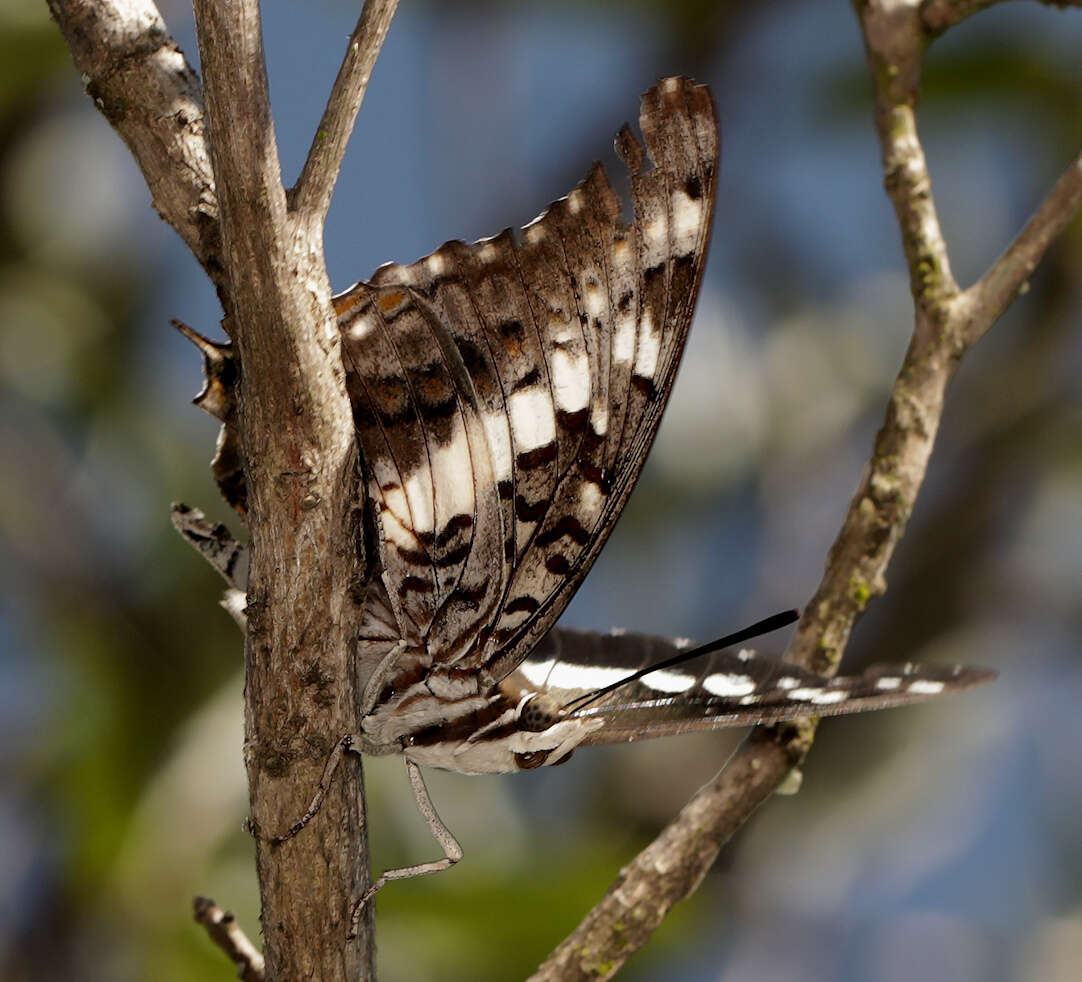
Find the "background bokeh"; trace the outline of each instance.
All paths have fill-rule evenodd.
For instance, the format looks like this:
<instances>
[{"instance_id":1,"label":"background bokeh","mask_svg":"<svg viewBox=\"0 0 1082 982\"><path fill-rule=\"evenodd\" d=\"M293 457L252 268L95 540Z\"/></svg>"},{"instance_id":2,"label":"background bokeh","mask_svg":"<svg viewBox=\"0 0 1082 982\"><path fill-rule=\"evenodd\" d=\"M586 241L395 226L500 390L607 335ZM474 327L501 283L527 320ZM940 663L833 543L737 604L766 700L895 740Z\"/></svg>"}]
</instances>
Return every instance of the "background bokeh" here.
<instances>
[{"instance_id":1,"label":"background bokeh","mask_svg":"<svg viewBox=\"0 0 1082 982\"><path fill-rule=\"evenodd\" d=\"M216 426L187 403L199 388L198 357L167 325L172 315L217 335L215 295L173 232L156 218L129 154L87 99L43 2L0 0L0 974L11 980L231 979L232 969L188 917L191 895L210 894L257 934L257 901L241 754L241 639L217 604L218 579L169 529L168 503L179 498L229 521L207 472ZM617 531L566 616L573 625L711 637L810 596L878 423L912 323L898 233L883 191L860 34L848 5L834 2L404 2L376 70L326 230L332 281L342 289L386 260L411 261L450 237L476 238L528 220L575 184L659 75L689 73L712 84L724 127L723 167L713 245L688 354L655 450ZM983 663L1002 671L998 683L946 702L824 724L798 796L773 799L621 977L744 982L907 979L1068 982L1082 964L1082 658L1082 223L1075 222L1007 316L969 358L953 388L927 485L889 575L890 589L858 626L847 664L909 659ZM576 922L620 868L724 761L737 736L722 733L578 754L569 766L500 779L433 774L429 788L467 855L453 872L389 887L378 900L379 959L383 980L503 980L523 977ZM922 131L956 275L967 284L999 253L1082 142L1082 14L1012 3L975 17L930 48L922 100ZM265 4L272 94L286 178L296 176L359 5L338 0ZM435 855L395 760L367 765L376 868ZM196 60L189 7L166 2L168 25Z\"/></svg>"}]
</instances>

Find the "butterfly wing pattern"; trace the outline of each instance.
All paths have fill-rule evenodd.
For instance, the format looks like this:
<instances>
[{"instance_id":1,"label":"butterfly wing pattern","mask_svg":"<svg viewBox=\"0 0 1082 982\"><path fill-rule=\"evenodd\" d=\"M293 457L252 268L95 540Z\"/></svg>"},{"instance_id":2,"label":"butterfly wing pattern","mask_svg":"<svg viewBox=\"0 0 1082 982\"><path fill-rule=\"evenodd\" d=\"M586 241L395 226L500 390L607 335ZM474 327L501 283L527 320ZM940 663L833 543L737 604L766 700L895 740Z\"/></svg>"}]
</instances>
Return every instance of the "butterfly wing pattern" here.
<instances>
[{"instance_id":1,"label":"butterfly wing pattern","mask_svg":"<svg viewBox=\"0 0 1082 982\"><path fill-rule=\"evenodd\" d=\"M360 678L367 680L359 709L365 751L404 754L414 777L418 763L472 773L513 771L562 762L579 745L624 741L719 726L864 710L910 702L985 680L979 670L903 667L829 680L747 651L714 653L696 669L660 669L574 709L573 700L680 651L680 643L630 634L597 635L553 627L599 552L635 484L657 430L685 344L706 257L715 197L719 140L715 111L707 87L669 77L644 94L639 118L645 149L626 125L616 136L616 149L629 171L634 217L629 223L600 163L579 186L515 235L511 229L473 244L453 240L412 265L387 264L336 298L347 381L365 473L365 492L378 544L380 570L368 589L366 622L358 648Z\"/></svg>"},{"instance_id":2,"label":"butterfly wing pattern","mask_svg":"<svg viewBox=\"0 0 1082 982\"><path fill-rule=\"evenodd\" d=\"M401 752L414 762L472 773L518 770L563 761L577 745L620 741L688 730L897 705L983 680L966 669L893 669L875 675L827 680L749 652L715 654L696 672L657 671L577 712L561 709L572 699L677 650L672 642L632 634L594 635L552 628L605 541L633 487L658 427L686 340L707 250L715 195L719 138L713 102L705 86L669 77L643 95L640 123L646 151L626 125L616 136L616 149L629 170L635 220L627 222L600 163L572 193L557 201L516 235L509 230L476 243L450 242L412 265L389 264L336 298L350 395L378 534L381 571L369 590L367 623L359 652L366 687L360 708L365 745L373 752Z\"/></svg>"}]
</instances>

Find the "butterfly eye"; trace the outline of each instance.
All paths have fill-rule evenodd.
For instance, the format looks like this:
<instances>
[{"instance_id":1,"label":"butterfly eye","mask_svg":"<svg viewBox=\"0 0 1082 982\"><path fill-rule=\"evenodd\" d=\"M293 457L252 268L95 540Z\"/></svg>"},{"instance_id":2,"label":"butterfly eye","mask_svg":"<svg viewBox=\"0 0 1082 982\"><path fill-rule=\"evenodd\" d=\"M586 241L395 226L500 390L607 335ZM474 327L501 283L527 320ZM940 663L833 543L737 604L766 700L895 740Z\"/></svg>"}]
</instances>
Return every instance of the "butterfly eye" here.
<instances>
[{"instance_id":1,"label":"butterfly eye","mask_svg":"<svg viewBox=\"0 0 1082 982\"><path fill-rule=\"evenodd\" d=\"M515 753L514 756L515 761L520 770L525 770L534 769L543 765L548 755L549 751L533 751L522 753Z\"/></svg>"},{"instance_id":2,"label":"butterfly eye","mask_svg":"<svg viewBox=\"0 0 1082 982\"><path fill-rule=\"evenodd\" d=\"M520 708L518 722L521 729L532 732L542 732L560 720L563 714L560 706L552 697L542 694L536 694L527 699Z\"/></svg>"}]
</instances>

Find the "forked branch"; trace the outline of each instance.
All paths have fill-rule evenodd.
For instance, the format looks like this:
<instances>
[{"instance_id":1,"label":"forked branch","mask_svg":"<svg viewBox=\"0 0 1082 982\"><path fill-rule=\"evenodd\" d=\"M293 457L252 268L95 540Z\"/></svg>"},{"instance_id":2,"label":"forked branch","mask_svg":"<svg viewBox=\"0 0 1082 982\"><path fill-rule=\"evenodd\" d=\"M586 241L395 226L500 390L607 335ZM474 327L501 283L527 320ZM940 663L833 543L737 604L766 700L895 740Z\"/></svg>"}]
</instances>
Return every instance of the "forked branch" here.
<instances>
[{"instance_id":1,"label":"forked branch","mask_svg":"<svg viewBox=\"0 0 1082 982\"><path fill-rule=\"evenodd\" d=\"M830 552L824 576L795 633L787 658L823 674L834 674L855 623L871 599L884 591L886 569L905 529L925 475L942 412L945 393L962 357L1009 306L1048 248L1078 210L1082 195L1082 156L1075 159L1009 249L972 287L962 293L953 279L916 124L915 106L923 53L933 34L917 1L875 0L856 3L875 89L876 119L883 159L885 185L895 207L909 269L915 316L914 331L867 468ZM531 982L609 979L648 938L674 904L694 891L725 843L804 757L814 740L815 719L767 728L758 726L716 779L698 792L669 826L624 870L599 904L531 977ZM988 4L939 4L937 31Z\"/></svg>"}]
</instances>

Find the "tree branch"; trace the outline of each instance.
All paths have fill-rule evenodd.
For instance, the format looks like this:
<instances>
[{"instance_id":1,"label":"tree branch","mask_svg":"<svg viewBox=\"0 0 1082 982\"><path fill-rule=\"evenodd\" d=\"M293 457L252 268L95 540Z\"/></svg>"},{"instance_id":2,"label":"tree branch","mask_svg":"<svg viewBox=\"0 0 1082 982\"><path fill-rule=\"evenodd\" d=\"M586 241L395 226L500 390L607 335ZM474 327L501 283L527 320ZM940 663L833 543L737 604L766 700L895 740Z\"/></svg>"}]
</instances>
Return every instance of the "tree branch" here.
<instances>
[{"instance_id":1,"label":"tree branch","mask_svg":"<svg viewBox=\"0 0 1082 982\"><path fill-rule=\"evenodd\" d=\"M1052 240L1065 227L1082 200L1082 172L1077 158L1008 251L969 292L960 294L951 272L914 115L921 60L928 39L917 1L873 0L857 4L876 96L876 120L883 156L885 185L897 215L909 271L915 311L915 327L865 473L831 549L821 583L806 608L787 653L787 660L829 675L835 672L855 623L871 599L885 591L887 567L906 526L925 475L942 412L946 390L962 356L1010 304ZM716 779L698 792L672 823L621 874L606 895L531 978L530 982L609 979L647 939L674 904L694 891L724 844L810 750L818 720L809 719L767 728L758 726Z\"/></svg>"},{"instance_id":2,"label":"tree branch","mask_svg":"<svg viewBox=\"0 0 1082 982\"><path fill-rule=\"evenodd\" d=\"M293 208L322 223L328 211L334 188L357 114L363 101L372 70L385 39L399 0L366 0L347 50L297 184L290 192L290 203Z\"/></svg>"},{"instance_id":3,"label":"tree branch","mask_svg":"<svg viewBox=\"0 0 1082 982\"><path fill-rule=\"evenodd\" d=\"M67 43L88 94L131 151L144 176L157 213L177 231L222 295L225 281L218 216L218 206L204 133L203 100L198 78L171 37L154 3L149 0L49 0L49 8Z\"/></svg>"},{"instance_id":4,"label":"tree branch","mask_svg":"<svg viewBox=\"0 0 1082 982\"><path fill-rule=\"evenodd\" d=\"M246 758L261 897L268 979L316 978L337 982L372 976L371 919L362 923L358 942L347 942L352 904L369 882L360 760L353 754L305 833L278 845L272 839L303 814L329 754L342 735L354 731L357 700L352 653L361 613L363 565L355 503L360 498L353 423L340 357L340 340L322 250L322 223L288 212L270 111L258 4L253 0L195 0L196 25L203 65L211 159L220 199L223 248L234 307L228 326L243 368L237 417L244 452L251 545L246 648Z\"/></svg>"},{"instance_id":5,"label":"tree branch","mask_svg":"<svg viewBox=\"0 0 1082 982\"><path fill-rule=\"evenodd\" d=\"M208 898L196 897L193 902L194 919L204 927L212 941L225 952L236 968L238 977L244 982L265 982L265 965L263 956L254 946L237 923L232 913L224 910Z\"/></svg>"}]
</instances>

